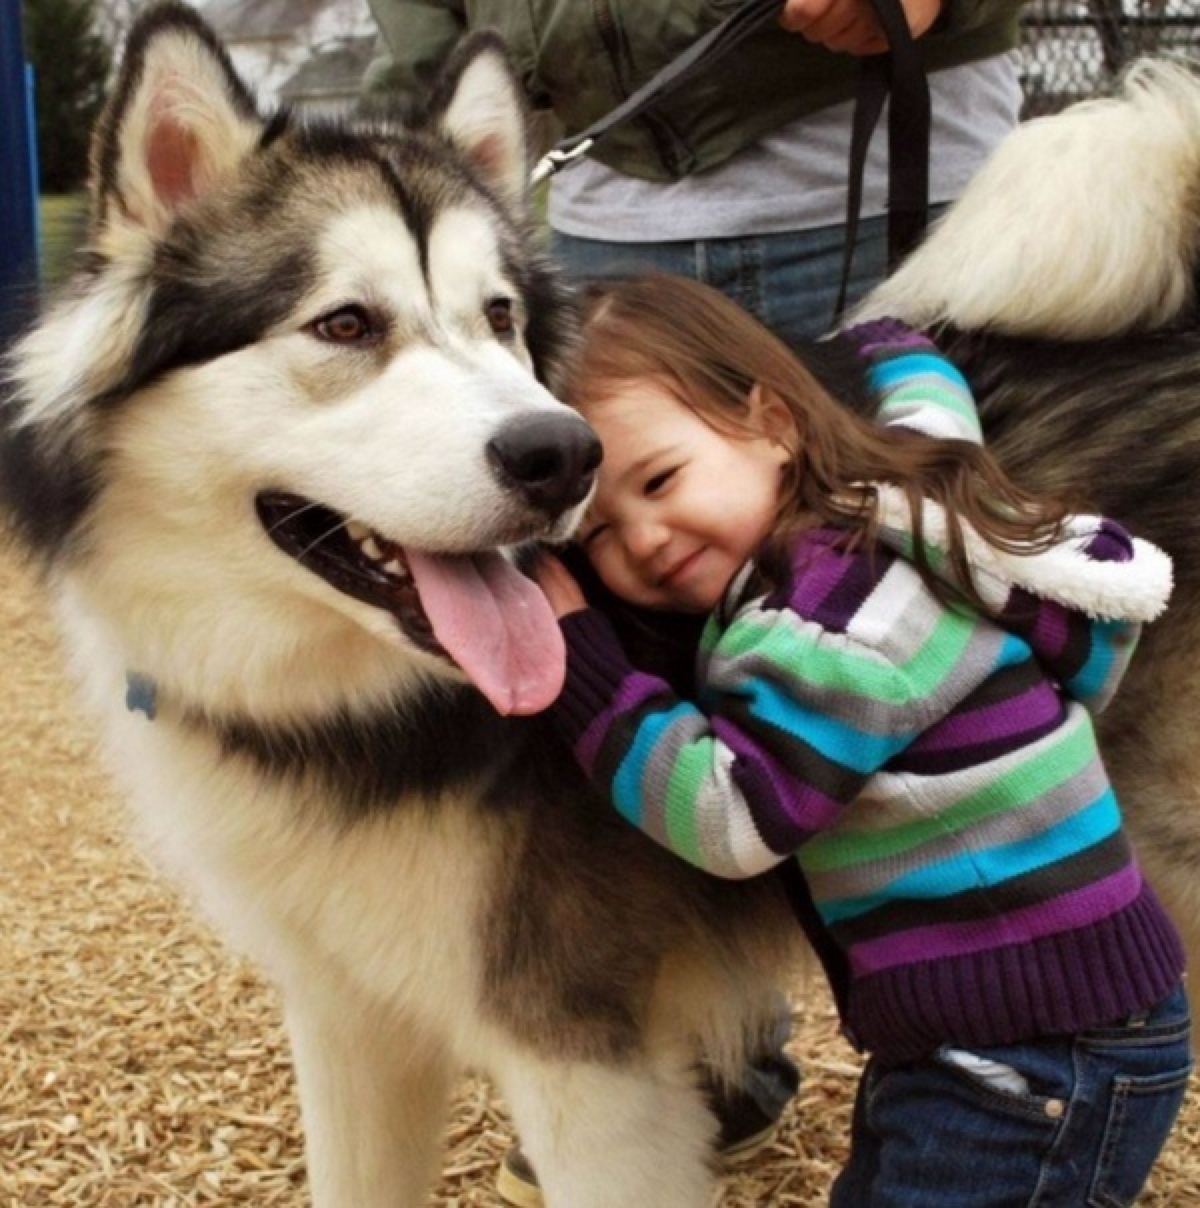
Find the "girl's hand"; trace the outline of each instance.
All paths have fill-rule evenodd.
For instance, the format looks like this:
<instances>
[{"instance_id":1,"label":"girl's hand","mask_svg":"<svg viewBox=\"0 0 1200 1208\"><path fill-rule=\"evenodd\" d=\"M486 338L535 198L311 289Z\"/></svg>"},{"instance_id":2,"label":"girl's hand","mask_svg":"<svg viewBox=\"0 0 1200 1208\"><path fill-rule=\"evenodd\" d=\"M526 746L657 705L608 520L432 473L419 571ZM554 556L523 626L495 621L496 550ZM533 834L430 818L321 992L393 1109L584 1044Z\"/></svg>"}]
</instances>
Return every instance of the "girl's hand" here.
<instances>
[{"instance_id":1,"label":"girl's hand","mask_svg":"<svg viewBox=\"0 0 1200 1208\"><path fill-rule=\"evenodd\" d=\"M576 580L559 558L543 550L535 567L535 578L548 600L557 618L588 608L587 601Z\"/></svg>"},{"instance_id":2,"label":"girl's hand","mask_svg":"<svg viewBox=\"0 0 1200 1208\"><path fill-rule=\"evenodd\" d=\"M887 42L868 0L787 0L779 20L783 27L833 51L857 55L879 54L887 50ZM914 38L918 38L929 30L941 12L942 0L901 0Z\"/></svg>"}]
</instances>

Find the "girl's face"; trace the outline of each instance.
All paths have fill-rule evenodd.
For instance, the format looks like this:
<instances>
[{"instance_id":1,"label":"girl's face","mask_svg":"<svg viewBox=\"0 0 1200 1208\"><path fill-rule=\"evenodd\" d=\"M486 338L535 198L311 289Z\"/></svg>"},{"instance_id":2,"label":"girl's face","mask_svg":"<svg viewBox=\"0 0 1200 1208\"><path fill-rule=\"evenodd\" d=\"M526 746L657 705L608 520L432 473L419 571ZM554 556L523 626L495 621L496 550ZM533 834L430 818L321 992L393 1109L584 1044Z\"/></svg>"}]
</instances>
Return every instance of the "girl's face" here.
<instances>
[{"instance_id":1,"label":"girl's face","mask_svg":"<svg viewBox=\"0 0 1200 1208\"><path fill-rule=\"evenodd\" d=\"M650 379L631 383L582 409L605 448L595 497L580 533L581 544L604 583L622 599L651 609L706 613L715 607L735 573L771 531L778 505L782 467L792 458L785 446L765 437L742 438L716 430L683 404L660 382ZM751 395L752 410L760 410L757 390Z\"/></svg>"}]
</instances>

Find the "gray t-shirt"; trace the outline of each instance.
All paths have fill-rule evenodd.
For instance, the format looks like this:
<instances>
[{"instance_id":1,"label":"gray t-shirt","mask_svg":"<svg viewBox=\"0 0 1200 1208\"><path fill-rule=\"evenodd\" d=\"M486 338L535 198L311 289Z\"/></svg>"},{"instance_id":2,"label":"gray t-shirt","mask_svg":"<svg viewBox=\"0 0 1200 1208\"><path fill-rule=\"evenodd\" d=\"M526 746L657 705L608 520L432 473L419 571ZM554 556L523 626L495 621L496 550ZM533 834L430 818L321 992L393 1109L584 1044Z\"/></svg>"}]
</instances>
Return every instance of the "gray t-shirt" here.
<instances>
[{"instance_id":1,"label":"gray t-shirt","mask_svg":"<svg viewBox=\"0 0 1200 1208\"><path fill-rule=\"evenodd\" d=\"M713 170L665 184L625 176L587 157L552 180L548 219L555 230L578 237L631 243L731 237L782 232L843 224L845 218L846 186L853 106L850 101L809 115L786 125ZM1017 124L1022 99L1015 51L930 75L932 109L930 203L953 201L1002 138ZM886 111L872 141L864 176L863 217L884 213L887 184Z\"/></svg>"}]
</instances>

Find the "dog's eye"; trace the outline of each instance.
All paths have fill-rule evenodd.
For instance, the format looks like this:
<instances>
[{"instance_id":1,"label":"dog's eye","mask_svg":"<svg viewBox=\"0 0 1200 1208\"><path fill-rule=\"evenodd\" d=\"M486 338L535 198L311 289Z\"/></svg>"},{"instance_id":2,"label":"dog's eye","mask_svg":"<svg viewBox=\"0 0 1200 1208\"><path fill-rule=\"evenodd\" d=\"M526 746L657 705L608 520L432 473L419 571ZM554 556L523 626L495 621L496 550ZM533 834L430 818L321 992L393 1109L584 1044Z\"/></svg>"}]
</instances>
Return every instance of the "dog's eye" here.
<instances>
[{"instance_id":1,"label":"dog's eye","mask_svg":"<svg viewBox=\"0 0 1200 1208\"><path fill-rule=\"evenodd\" d=\"M341 308L315 321L311 327L318 338L331 343L343 345L362 345L378 342L383 333L363 306L351 305Z\"/></svg>"},{"instance_id":2,"label":"dog's eye","mask_svg":"<svg viewBox=\"0 0 1200 1208\"><path fill-rule=\"evenodd\" d=\"M496 335L507 335L513 332L515 324L512 299L505 297L496 297L489 300L485 306L485 314L491 329Z\"/></svg>"}]
</instances>

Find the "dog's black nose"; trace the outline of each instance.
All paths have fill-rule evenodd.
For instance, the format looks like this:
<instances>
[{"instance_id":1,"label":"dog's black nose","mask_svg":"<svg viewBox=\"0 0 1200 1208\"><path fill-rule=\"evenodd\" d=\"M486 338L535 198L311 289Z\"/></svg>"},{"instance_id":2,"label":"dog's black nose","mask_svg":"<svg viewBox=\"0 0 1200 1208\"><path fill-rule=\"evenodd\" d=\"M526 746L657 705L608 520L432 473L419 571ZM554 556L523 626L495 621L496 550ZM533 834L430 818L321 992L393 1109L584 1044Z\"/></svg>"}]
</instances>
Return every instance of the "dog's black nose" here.
<instances>
[{"instance_id":1,"label":"dog's black nose","mask_svg":"<svg viewBox=\"0 0 1200 1208\"><path fill-rule=\"evenodd\" d=\"M579 417L571 414L545 413L512 421L499 431L486 447L489 462L503 484L517 489L531 505L553 516L557 516L580 501L587 495L602 457L602 447L593 430Z\"/></svg>"}]
</instances>

